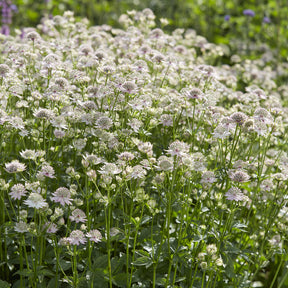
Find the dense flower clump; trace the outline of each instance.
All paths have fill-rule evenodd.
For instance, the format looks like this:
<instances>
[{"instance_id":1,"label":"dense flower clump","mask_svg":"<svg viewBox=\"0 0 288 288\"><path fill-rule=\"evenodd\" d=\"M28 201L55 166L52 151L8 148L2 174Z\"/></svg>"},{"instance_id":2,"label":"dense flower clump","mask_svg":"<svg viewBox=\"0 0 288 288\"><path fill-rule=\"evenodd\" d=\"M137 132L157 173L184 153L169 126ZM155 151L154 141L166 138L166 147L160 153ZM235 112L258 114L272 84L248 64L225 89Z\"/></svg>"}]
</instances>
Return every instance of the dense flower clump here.
<instances>
[{"instance_id":1,"label":"dense flower clump","mask_svg":"<svg viewBox=\"0 0 288 288\"><path fill-rule=\"evenodd\" d=\"M25 28L24 35L1 37L0 92L1 157L2 163L0 185L1 191L1 238L6 252L1 253L2 275L17 275L21 287L36 287L56 283L77 287L81 283L87 287L135 287L236 287L249 287L266 272L266 267L284 262L282 250L287 236L287 181L288 177L287 108L288 85L277 86L277 76L287 74L287 63L282 64L277 73L273 71L265 57L257 60L243 60L237 55L231 55L232 66L214 64L230 54L226 48L209 43L193 30L176 29L171 35L155 27L155 15L147 8L141 12L131 11L118 19L125 29L113 28L107 25L89 27L85 18L77 23L71 11L44 21L36 28ZM245 15L254 16L248 9ZM13 278L2 278L8 282Z\"/></svg>"}]
</instances>

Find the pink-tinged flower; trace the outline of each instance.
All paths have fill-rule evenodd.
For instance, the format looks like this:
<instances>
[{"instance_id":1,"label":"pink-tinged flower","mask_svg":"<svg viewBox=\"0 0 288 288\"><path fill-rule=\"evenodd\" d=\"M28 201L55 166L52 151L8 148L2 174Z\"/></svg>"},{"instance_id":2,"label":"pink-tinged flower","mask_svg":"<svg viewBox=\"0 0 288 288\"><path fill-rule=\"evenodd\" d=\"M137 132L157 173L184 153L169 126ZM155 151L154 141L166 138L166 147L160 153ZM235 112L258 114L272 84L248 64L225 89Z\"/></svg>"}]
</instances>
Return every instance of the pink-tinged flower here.
<instances>
[{"instance_id":1,"label":"pink-tinged flower","mask_svg":"<svg viewBox=\"0 0 288 288\"><path fill-rule=\"evenodd\" d=\"M44 180L45 178L46 177L51 178L55 178L54 173L55 175L55 172L52 166L51 166L47 164L46 164L44 165L43 165L41 169L37 174L37 178L40 180Z\"/></svg>"},{"instance_id":2,"label":"pink-tinged flower","mask_svg":"<svg viewBox=\"0 0 288 288\"><path fill-rule=\"evenodd\" d=\"M75 221L77 223L82 222L80 223L85 223L87 221L85 213L80 209L75 209L72 213L72 214L69 218L72 220L70 221Z\"/></svg>"},{"instance_id":3,"label":"pink-tinged flower","mask_svg":"<svg viewBox=\"0 0 288 288\"><path fill-rule=\"evenodd\" d=\"M90 230L86 235L86 237L88 237L90 241L94 242L96 243L101 242L102 236L99 230L95 229L94 230Z\"/></svg>"},{"instance_id":4,"label":"pink-tinged flower","mask_svg":"<svg viewBox=\"0 0 288 288\"><path fill-rule=\"evenodd\" d=\"M169 149L167 151L166 149L168 155L174 156L181 157L185 155L185 154L189 152L189 145L187 143L177 140L175 141L169 145Z\"/></svg>"},{"instance_id":5,"label":"pink-tinged flower","mask_svg":"<svg viewBox=\"0 0 288 288\"><path fill-rule=\"evenodd\" d=\"M26 167L25 164L20 163L18 160L13 160L12 162L5 164L5 170L9 173L16 173L25 171Z\"/></svg>"},{"instance_id":6,"label":"pink-tinged flower","mask_svg":"<svg viewBox=\"0 0 288 288\"><path fill-rule=\"evenodd\" d=\"M122 86L122 91L129 94L133 94L137 93L138 89L135 83L131 81L129 81L125 82Z\"/></svg>"},{"instance_id":7,"label":"pink-tinged flower","mask_svg":"<svg viewBox=\"0 0 288 288\"><path fill-rule=\"evenodd\" d=\"M236 201L236 202L241 201L248 201L249 199L246 195L242 193L240 189L236 187L232 187L226 192L225 196L227 200Z\"/></svg>"},{"instance_id":8,"label":"pink-tinged flower","mask_svg":"<svg viewBox=\"0 0 288 288\"><path fill-rule=\"evenodd\" d=\"M13 200L20 200L22 196L25 196L27 192L25 189L24 185L20 184L16 184L12 186L11 191L9 194Z\"/></svg>"},{"instance_id":9,"label":"pink-tinged flower","mask_svg":"<svg viewBox=\"0 0 288 288\"><path fill-rule=\"evenodd\" d=\"M68 237L64 237L60 239L58 243L60 246L66 246L70 245L69 238Z\"/></svg>"},{"instance_id":10,"label":"pink-tinged flower","mask_svg":"<svg viewBox=\"0 0 288 288\"><path fill-rule=\"evenodd\" d=\"M28 199L24 201L24 204L31 208L35 208L38 209L43 208L47 206L47 204L45 200L41 195L42 194L36 193L31 193L28 198Z\"/></svg>"},{"instance_id":11,"label":"pink-tinged flower","mask_svg":"<svg viewBox=\"0 0 288 288\"><path fill-rule=\"evenodd\" d=\"M43 225L43 229L46 233L51 234L56 233L58 230L57 225L55 223L49 222Z\"/></svg>"},{"instance_id":12,"label":"pink-tinged flower","mask_svg":"<svg viewBox=\"0 0 288 288\"><path fill-rule=\"evenodd\" d=\"M87 242L87 238L86 240L84 233L80 230L75 230L71 232L70 235L67 240L68 240L69 244L73 245L77 245L77 246L81 244L85 244Z\"/></svg>"},{"instance_id":13,"label":"pink-tinged flower","mask_svg":"<svg viewBox=\"0 0 288 288\"><path fill-rule=\"evenodd\" d=\"M199 182L204 183L211 183L211 184L217 181L216 177L215 176L214 172L210 171L207 171L203 172L201 181Z\"/></svg>"},{"instance_id":14,"label":"pink-tinged flower","mask_svg":"<svg viewBox=\"0 0 288 288\"><path fill-rule=\"evenodd\" d=\"M63 206L65 206L65 204L69 205L73 204L71 203L72 199L70 198L71 194L69 190L70 189L68 189L64 187L60 187L53 193L51 194L55 197L51 197L51 199L52 201L60 203Z\"/></svg>"},{"instance_id":15,"label":"pink-tinged flower","mask_svg":"<svg viewBox=\"0 0 288 288\"><path fill-rule=\"evenodd\" d=\"M250 178L250 176L245 172L241 170L239 170L235 172L232 172L230 176L228 177L230 177L232 181L240 183L248 182Z\"/></svg>"}]
</instances>

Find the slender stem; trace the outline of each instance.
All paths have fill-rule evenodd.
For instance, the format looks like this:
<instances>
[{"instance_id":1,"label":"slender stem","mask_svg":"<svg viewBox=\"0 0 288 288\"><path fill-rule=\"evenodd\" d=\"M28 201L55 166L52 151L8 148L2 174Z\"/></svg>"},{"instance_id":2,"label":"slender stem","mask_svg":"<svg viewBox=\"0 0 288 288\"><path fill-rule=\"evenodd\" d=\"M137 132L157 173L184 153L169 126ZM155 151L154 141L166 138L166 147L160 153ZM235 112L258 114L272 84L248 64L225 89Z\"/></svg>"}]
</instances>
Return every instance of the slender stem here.
<instances>
[{"instance_id":1,"label":"slender stem","mask_svg":"<svg viewBox=\"0 0 288 288\"><path fill-rule=\"evenodd\" d=\"M109 288L112 288L112 277L111 258L111 250L110 235L111 217L111 203L110 194L110 190L108 189L108 205L105 210L106 225L107 243L107 248L108 264L109 282Z\"/></svg>"},{"instance_id":2,"label":"slender stem","mask_svg":"<svg viewBox=\"0 0 288 288\"><path fill-rule=\"evenodd\" d=\"M281 259L279 264L275 273L272 281L270 285L270 288L273 288L275 282L278 276L278 274L280 270L280 269L282 266L283 261L283 257L281 254Z\"/></svg>"}]
</instances>

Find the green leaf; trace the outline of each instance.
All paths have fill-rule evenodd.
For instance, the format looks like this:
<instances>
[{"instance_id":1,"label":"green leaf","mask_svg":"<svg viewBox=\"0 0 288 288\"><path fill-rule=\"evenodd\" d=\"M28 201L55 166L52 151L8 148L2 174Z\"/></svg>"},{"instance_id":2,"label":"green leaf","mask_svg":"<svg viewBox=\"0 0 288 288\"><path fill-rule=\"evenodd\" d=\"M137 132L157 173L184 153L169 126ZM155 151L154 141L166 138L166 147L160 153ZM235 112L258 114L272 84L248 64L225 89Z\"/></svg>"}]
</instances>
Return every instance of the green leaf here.
<instances>
[{"instance_id":1,"label":"green leaf","mask_svg":"<svg viewBox=\"0 0 288 288\"><path fill-rule=\"evenodd\" d=\"M60 258L59 263L63 271L65 271L71 268L72 266L70 261L67 261L63 259L61 259Z\"/></svg>"},{"instance_id":2,"label":"green leaf","mask_svg":"<svg viewBox=\"0 0 288 288\"><path fill-rule=\"evenodd\" d=\"M175 283L181 282L187 279L185 278L187 277L180 277L175 279Z\"/></svg>"},{"instance_id":3,"label":"green leaf","mask_svg":"<svg viewBox=\"0 0 288 288\"><path fill-rule=\"evenodd\" d=\"M141 221L141 225L142 225L150 221L152 218L151 216L144 216Z\"/></svg>"},{"instance_id":4,"label":"green leaf","mask_svg":"<svg viewBox=\"0 0 288 288\"><path fill-rule=\"evenodd\" d=\"M156 285L161 286L165 286L167 280L165 279L167 278L157 278L156 281Z\"/></svg>"},{"instance_id":5,"label":"green leaf","mask_svg":"<svg viewBox=\"0 0 288 288\"><path fill-rule=\"evenodd\" d=\"M19 270L12 275L18 275L16 274L29 277L35 273L31 270L25 269L21 270Z\"/></svg>"},{"instance_id":6,"label":"green leaf","mask_svg":"<svg viewBox=\"0 0 288 288\"><path fill-rule=\"evenodd\" d=\"M37 274L47 276L53 276L56 274L54 272L47 269L43 269L39 271L38 270Z\"/></svg>"},{"instance_id":7,"label":"green leaf","mask_svg":"<svg viewBox=\"0 0 288 288\"><path fill-rule=\"evenodd\" d=\"M1 280L0 281L0 287L3 288L7 288L11 287L11 283L10 285L8 282Z\"/></svg>"},{"instance_id":8,"label":"green leaf","mask_svg":"<svg viewBox=\"0 0 288 288\"><path fill-rule=\"evenodd\" d=\"M152 265L153 264L153 260L149 257L145 256L141 257L140 257L133 262L132 265L139 266L146 266L146 268Z\"/></svg>"},{"instance_id":9,"label":"green leaf","mask_svg":"<svg viewBox=\"0 0 288 288\"><path fill-rule=\"evenodd\" d=\"M127 274L125 273L120 273L114 276L113 277L113 284L117 286L117 287L121 287L125 288L127 283Z\"/></svg>"},{"instance_id":10,"label":"green leaf","mask_svg":"<svg viewBox=\"0 0 288 288\"><path fill-rule=\"evenodd\" d=\"M98 257L94 260L93 267L98 268L106 268L108 265L108 260L107 255L103 255Z\"/></svg>"},{"instance_id":11,"label":"green leaf","mask_svg":"<svg viewBox=\"0 0 288 288\"><path fill-rule=\"evenodd\" d=\"M235 223L232 228L238 229L239 230L243 232L247 232L248 231L242 228L247 228L248 226L242 223Z\"/></svg>"}]
</instances>

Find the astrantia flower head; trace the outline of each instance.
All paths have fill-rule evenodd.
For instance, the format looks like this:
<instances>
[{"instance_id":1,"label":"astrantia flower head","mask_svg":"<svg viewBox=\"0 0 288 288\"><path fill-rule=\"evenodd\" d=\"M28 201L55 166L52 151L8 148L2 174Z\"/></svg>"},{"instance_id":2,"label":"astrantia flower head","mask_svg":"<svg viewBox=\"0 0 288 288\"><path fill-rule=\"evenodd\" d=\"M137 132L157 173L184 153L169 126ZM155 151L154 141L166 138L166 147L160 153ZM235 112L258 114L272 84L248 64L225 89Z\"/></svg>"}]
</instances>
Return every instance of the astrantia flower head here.
<instances>
[{"instance_id":1,"label":"astrantia flower head","mask_svg":"<svg viewBox=\"0 0 288 288\"><path fill-rule=\"evenodd\" d=\"M3 77L7 74L9 73L10 69L8 65L4 64L0 64L0 76Z\"/></svg>"},{"instance_id":2,"label":"astrantia flower head","mask_svg":"<svg viewBox=\"0 0 288 288\"><path fill-rule=\"evenodd\" d=\"M51 178L55 178L54 173L55 175L55 172L53 168L53 167L46 163L46 164L43 165L41 169L37 174L37 179L42 180L46 179L44 178L46 177Z\"/></svg>"},{"instance_id":3,"label":"astrantia flower head","mask_svg":"<svg viewBox=\"0 0 288 288\"><path fill-rule=\"evenodd\" d=\"M58 230L58 229L56 224L51 222L48 222L43 225L43 229L46 233L51 234L53 234L57 232Z\"/></svg>"},{"instance_id":4,"label":"astrantia flower head","mask_svg":"<svg viewBox=\"0 0 288 288\"><path fill-rule=\"evenodd\" d=\"M54 117L54 113L53 111L48 109L41 108L39 109L32 114L37 118L44 119L49 119Z\"/></svg>"},{"instance_id":5,"label":"astrantia flower head","mask_svg":"<svg viewBox=\"0 0 288 288\"><path fill-rule=\"evenodd\" d=\"M124 152L120 153L122 154L117 155L118 159L122 160L123 161L130 161L134 159L135 157L133 153L126 151Z\"/></svg>"},{"instance_id":6,"label":"astrantia flower head","mask_svg":"<svg viewBox=\"0 0 288 288\"><path fill-rule=\"evenodd\" d=\"M163 114L159 117L161 118L159 119L161 124L164 126L168 127L172 127L173 125L173 119L172 115L168 114Z\"/></svg>"},{"instance_id":7,"label":"astrantia flower head","mask_svg":"<svg viewBox=\"0 0 288 288\"><path fill-rule=\"evenodd\" d=\"M101 174L108 175L115 175L120 173L121 171L122 170L118 168L116 164L112 163L107 163L102 167L101 168L98 172Z\"/></svg>"},{"instance_id":8,"label":"astrantia flower head","mask_svg":"<svg viewBox=\"0 0 288 288\"><path fill-rule=\"evenodd\" d=\"M187 143L177 140L175 141L169 145L167 152L167 154L172 155L170 156L175 156L179 157L183 156L189 152L189 145Z\"/></svg>"},{"instance_id":9,"label":"astrantia flower head","mask_svg":"<svg viewBox=\"0 0 288 288\"><path fill-rule=\"evenodd\" d=\"M201 99L203 94L203 92L198 88L194 88L187 90L185 88L184 93L188 99Z\"/></svg>"},{"instance_id":10,"label":"astrantia flower head","mask_svg":"<svg viewBox=\"0 0 288 288\"><path fill-rule=\"evenodd\" d=\"M247 120L248 116L242 112L237 112L233 113L230 117L234 123L239 125L243 125L246 120Z\"/></svg>"},{"instance_id":11,"label":"astrantia flower head","mask_svg":"<svg viewBox=\"0 0 288 288\"><path fill-rule=\"evenodd\" d=\"M81 244L85 244L87 242L87 238L86 240L84 233L80 230L75 230L73 231L72 231L67 239L69 243L69 244L73 245L77 245L77 246Z\"/></svg>"},{"instance_id":12,"label":"astrantia flower head","mask_svg":"<svg viewBox=\"0 0 288 288\"><path fill-rule=\"evenodd\" d=\"M19 233L23 233L28 232L28 227L29 227L27 223L22 221L21 221L17 223L16 222L14 230Z\"/></svg>"},{"instance_id":13,"label":"astrantia flower head","mask_svg":"<svg viewBox=\"0 0 288 288\"><path fill-rule=\"evenodd\" d=\"M80 209L76 208L78 209L73 210L73 211L70 217L69 217L71 221L75 221L77 223L82 222L80 223L85 223L87 220L85 213Z\"/></svg>"},{"instance_id":14,"label":"astrantia flower head","mask_svg":"<svg viewBox=\"0 0 288 288\"><path fill-rule=\"evenodd\" d=\"M103 116L99 118L96 122L96 127L102 129L107 129L107 130L112 127L113 123L113 122L110 118L106 116Z\"/></svg>"},{"instance_id":15,"label":"astrantia flower head","mask_svg":"<svg viewBox=\"0 0 288 288\"><path fill-rule=\"evenodd\" d=\"M20 152L21 157L28 160L36 160L37 156L38 156L35 150L26 149L26 150Z\"/></svg>"},{"instance_id":16,"label":"astrantia flower head","mask_svg":"<svg viewBox=\"0 0 288 288\"><path fill-rule=\"evenodd\" d=\"M125 82L122 86L122 91L129 94L133 94L137 92L138 91L137 87L135 83L131 81L129 81Z\"/></svg>"},{"instance_id":17,"label":"astrantia flower head","mask_svg":"<svg viewBox=\"0 0 288 288\"><path fill-rule=\"evenodd\" d=\"M86 235L87 238L89 238L89 240L96 243L101 242L102 236L99 230L95 229L94 230L90 230Z\"/></svg>"},{"instance_id":18,"label":"astrantia flower head","mask_svg":"<svg viewBox=\"0 0 288 288\"><path fill-rule=\"evenodd\" d=\"M202 176L201 183L213 183L217 181L216 177L215 176L214 172L210 171L207 171L203 172Z\"/></svg>"},{"instance_id":19,"label":"astrantia flower head","mask_svg":"<svg viewBox=\"0 0 288 288\"><path fill-rule=\"evenodd\" d=\"M215 128L215 129L213 133L212 134L214 138L223 139L227 138L231 133L229 131L224 125L220 124Z\"/></svg>"},{"instance_id":20,"label":"astrantia flower head","mask_svg":"<svg viewBox=\"0 0 288 288\"><path fill-rule=\"evenodd\" d=\"M245 172L241 170L237 170L239 171L233 172L231 173L230 177L232 181L240 183L247 182L248 182L250 178L248 174Z\"/></svg>"},{"instance_id":21,"label":"astrantia flower head","mask_svg":"<svg viewBox=\"0 0 288 288\"><path fill-rule=\"evenodd\" d=\"M173 159L169 158L165 156L160 156L158 160L158 162L156 168L161 171L173 171Z\"/></svg>"},{"instance_id":22,"label":"astrantia flower head","mask_svg":"<svg viewBox=\"0 0 288 288\"><path fill-rule=\"evenodd\" d=\"M261 122L265 124L269 124L273 123L273 118L271 114L264 108L257 108L254 113L254 114L253 118L257 121Z\"/></svg>"},{"instance_id":23,"label":"astrantia flower head","mask_svg":"<svg viewBox=\"0 0 288 288\"><path fill-rule=\"evenodd\" d=\"M18 160L13 160L12 162L5 164L5 170L9 173L16 173L25 171L26 167L25 164L20 163Z\"/></svg>"},{"instance_id":24,"label":"astrantia flower head","mask_svg":"<svg viewBox=\"0 0 288 288\"><path fill-rule=\"evenodd\" d=\"M26 38L29 40L34 42L35 41L41 38L39 34L35 31L30 31L32 32L27 33Z\"/></svg>"},{"instance_id":25,"label":"astrantia flower head","mask_svg":"<svg viewBox=\"0 0 288 288\"><path fill-rule=\"evenodd\" d=\"M41 195L42 194L36 193L31 193L28 198L28 199L24 201L24 204L31 208L35 208L38 209L43 208L47 206L47 204L45 200Z\"/></svg>"},{"instance_id":26,"label":"astrantia flower head","mask_svg":"<svg viewBox=\"0 0 288 288\"><path fill-rule=\"evenodd\" d=\"M20 200L23 197L21 196L25 196L27 192L24 185L20 184L16 184L12 186L11 191L9 194L13 200L17 200L16 199Z\"/></svg>"},{"instance_id":27,"label":"astrantia flower head","mask_svg":"<svg viewBox=\"0 0 288 288\"><path fill-rule=\"evenodd\" d=\"M227 199L228 200L235 201L239 202L237 201L248 201L249 199L246 195L242 193L240 189L236 187L231 187L226 193L225 195Z\"/></svg>"},{"instance_id":28,"label":"astrantia flower head","mask_svg":"<svg viewBox=\"0 0 288 288\"><path fill-rule=\"evenodd\" d=\"M51 199L52 201L60 203L63 206L65 206L65 204L70 205L72 204L72 202L70 190L64 187L60 187L53 193L51 194L55 197L51 197Z\"/></svg>"},{"instance_id":29,"label":"astrantia flower head","mask_svg":"<svg viewBox=\"0 0 288 288\"><path fill-rule=\"evenodd\" d=\"M142 167L144 166L138 165L137 165L132 168L132 172L128 175L127 174L128 179L140 179L144 178L147 173L147 171Z\"/></svg>"}]
</instances>

